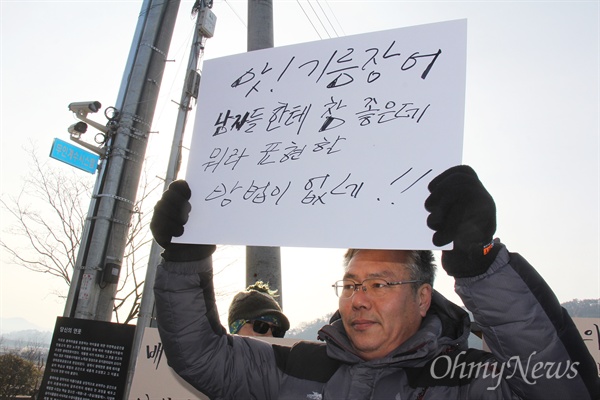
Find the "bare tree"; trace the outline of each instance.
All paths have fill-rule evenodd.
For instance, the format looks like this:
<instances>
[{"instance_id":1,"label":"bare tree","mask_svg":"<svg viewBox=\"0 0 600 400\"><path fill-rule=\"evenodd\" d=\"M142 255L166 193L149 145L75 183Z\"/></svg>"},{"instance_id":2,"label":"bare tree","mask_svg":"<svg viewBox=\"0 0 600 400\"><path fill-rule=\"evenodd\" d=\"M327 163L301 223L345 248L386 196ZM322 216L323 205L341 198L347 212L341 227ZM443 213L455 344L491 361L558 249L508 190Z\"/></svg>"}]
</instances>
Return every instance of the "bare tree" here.
<instances>
[{"instance_id":1,"label":"bare tree","mask_svg":"<svg viewBox=\"0 0 600 400\"><path fill-rule=\"evenodd\" d=\"M85 220L86 214L83 203L88 200L94 183L91 178L79 175L72 171L67 172L47 165L41 162L34 149L29 149L28 154L32 161L31 169L23 181L23 185L17 197L0 198L0 205L11 214L15 221L7 230L9 242L0 239L0 244L10 255L13 263L35 272L46 273L60 278L69 286L81 238L81 233Z\"/></svg>"},{"instance_id":2,"label":"bare tree","mask_svg":"<svg viewBox=\"0 0 600 400\"><path fill-rule=\"evenodd\" d=\"M0 206L7 211L13 220L0 241L0 246L5 249L10 258L10 262L35 272L49 274L62 279L69 287L76 261L95 177L81 174L80 171L64 168L41 160L33 146L26 150L31 161L31 169L23 181L23 185L17 197L3 196L0 200ZM114 314L118 322L127 323L137 318L140 305L151 236L148 227L151 213L144 213L144 202L150 198L163 183L158 178L151 182L145 176L138 191L138 198L134 207L123 263L127 267L122 271L115 301ZM62 298L64 294L56 294Z\"/></svg>"}]
</instances>

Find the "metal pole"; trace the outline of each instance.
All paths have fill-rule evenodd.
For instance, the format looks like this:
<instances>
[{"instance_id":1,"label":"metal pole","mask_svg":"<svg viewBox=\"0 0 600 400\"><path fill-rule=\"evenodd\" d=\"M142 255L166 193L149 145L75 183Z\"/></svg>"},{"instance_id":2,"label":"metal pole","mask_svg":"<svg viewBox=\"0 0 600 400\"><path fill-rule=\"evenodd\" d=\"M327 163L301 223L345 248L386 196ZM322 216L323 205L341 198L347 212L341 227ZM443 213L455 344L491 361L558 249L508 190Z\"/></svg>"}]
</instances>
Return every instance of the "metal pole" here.
<instances>
[{"instance_id":1,"label":"metal pole","mask_svg":"<svg viewBox=\"0 0 600 400\"><path fill-rule=\"evenodd\" d=\"M86 235L79 250L74 278L70 290L65 315L78 318L111 321L118 280L135 200L152 121L180 0L146 0L143 4L117 104L116 131L107 141L107 157L102 166L103 170L95 190L85 230Z\"/></svg>"},{"instance_id":2,"label":"metal pole","mask_svg":"<svg viewBox=\"0 0 600 400\"><path fill-rule=\"evenodd\" d=\"M206 7L203 0L198 7L194 6L194 10L198 15L188 62L186 79L183 86L168 165L165 179L164 190L168 188L169 184L176 179L180 168L183 138L188 115L192 109L191 104L192 98L197 98L200 79L198 67L204 48L205 39L200 32L201 16L202 9L213 6L211 1ZM155 299L153 290L155 279L156 270L161 258L162 248L153 240L151 248L137 323L127 378L126 395L129 392L134 375L136 362L141 346L146 327L156 327L155 312Z\"/></svg>"},{"instance_id":3,"label":"metal pole","mask_svg":"<svg viewBox=\"0 0 600 400\"><path fill-rule=\"evenodd\" d=\"M269 283L270 289L277 290L279 296L275 298L283 308L282 278L281 280L281 256L279 247L247 246L246 251L246 286L253 285L258 279ZM248 0L248 29L247 50L251 51L268 48L272 48L274 44L273 21L273 4L272 0Z\"/></svg>"},{"instance_id":4,"label":"metal pole","mask_svg":"<svg viewBox=\"0 0 600 400\"><path fill-rule=\"evenodd\" d=\"M185 127L187 120L188 114L191 109L190 103L192 98L196 98L199 82L199 75L197 71L197 66L200 58L200 54L204 47L204 40L198 28L199 19L197 19L193 40L188 63L186 80L183 87L179 107L165 179L163 191L167 189L170 183L176 179L180 168L181 160L181 152ZM153 289L156 270L157 266L161 259L162 248L154 241L152 241L143 292L137 324L138 328L143 327L156 326L153 318L154 302L154 296ZM138 329L140 335L143 335L143 329Z\"/></svg>"},{"instance_id":5,"label":"metal pole","mask_svg":"<svg viewBox=\"0 0 600 400\"><path fill-rule=\"evenodd\" d=\"M272 48L274 45L273 14L273 4L272 0L248 0L248 8L247 51L253 51L268 48Z\"/></svg>"}]
</instances>

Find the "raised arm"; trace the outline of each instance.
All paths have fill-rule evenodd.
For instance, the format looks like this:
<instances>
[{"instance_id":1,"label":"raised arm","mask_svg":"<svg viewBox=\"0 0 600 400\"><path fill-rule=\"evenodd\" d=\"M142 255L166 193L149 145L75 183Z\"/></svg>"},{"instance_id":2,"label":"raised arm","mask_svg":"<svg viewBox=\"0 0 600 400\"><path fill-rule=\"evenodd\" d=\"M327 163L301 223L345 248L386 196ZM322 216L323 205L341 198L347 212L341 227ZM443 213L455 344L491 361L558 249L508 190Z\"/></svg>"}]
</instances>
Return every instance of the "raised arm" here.
<instances>
[{"instance_id":1,"label":"raised arm","mask_svg":"<svg viewBox=\"0 0 600 400\"><path fill-rule=\"evenodd\" d=\"M162 254L164 261L158 268L154 287L158 327L169 365L183 378L197 389L212 398L258 398L265 399L276 398L280 377L275 365L272 345L249 338L228 335L220 323L215 298L213 283L212 256L216 246L171 243L171 237L182 235L191 207L188 200L192 197L186 181L176 181L171 184L156 206L151 224L151 230L156 240L165 250Z\"/></svg>"},{"instance_id":2,"label":"raised arm","mask_svg":"<svg viewBox=\"0 0 600 400\"><path fill-rule=\"evenodd\" d=\"M485 339L503 371L504 379L514 393L524 399L596 399L600 397L600 385L594 361L569 315L560 305L555 295L543 279L527 261L518 254L511 253L498 241L492 241L496 226L496 209L493 199L470 166L457 166L446 171L434 179L429 186L430 194L424 206L430 213L427 225L435 231L433 241L438 247L453 242L453 250L442 252L442 265L448 274L456 278L456 291L481 327Z\"/></svg>"}]
</instances>

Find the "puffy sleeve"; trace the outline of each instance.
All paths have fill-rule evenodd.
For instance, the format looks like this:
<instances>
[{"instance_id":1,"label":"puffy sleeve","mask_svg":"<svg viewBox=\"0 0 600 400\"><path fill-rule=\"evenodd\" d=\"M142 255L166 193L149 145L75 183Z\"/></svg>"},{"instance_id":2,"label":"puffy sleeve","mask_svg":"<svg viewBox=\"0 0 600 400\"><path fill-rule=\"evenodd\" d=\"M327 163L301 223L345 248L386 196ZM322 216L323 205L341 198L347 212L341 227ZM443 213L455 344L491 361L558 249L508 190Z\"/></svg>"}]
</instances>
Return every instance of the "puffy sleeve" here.
<instances>
[{"instance_id":1,"label":"puffy sleeve","mask_svg":"<svg viewBox=\"0 0 600 400\"><path fill-rule=\"evenodd\" d=\"M211 398L216 399L238 399L243 398L274 399L278 397L281 375L277 368L273 349L270 344L251 338L227 334L220 322L216 305L212 274L212 262L210 257L203 260L191 262L165 262L158 267L154 288L158 328L168 362L172 369L194 387Z\"/></svg>"},{"instance_id":2,"label":"puffy sleeve","mask_svg":"<svg viewBox=\"0 0 600 400\"><path fill-rule=\"evenodd\" d=\"M533 267L519 254L509 252L501 243L502 248L487 273L474 277L456 279L456 291L481 327L486 342L503 369L504 379L514 393L524 399L596 399L600 397L600 383L594 362L571 318L561 306L551 289Z\"/></svg>"}]
</instances>

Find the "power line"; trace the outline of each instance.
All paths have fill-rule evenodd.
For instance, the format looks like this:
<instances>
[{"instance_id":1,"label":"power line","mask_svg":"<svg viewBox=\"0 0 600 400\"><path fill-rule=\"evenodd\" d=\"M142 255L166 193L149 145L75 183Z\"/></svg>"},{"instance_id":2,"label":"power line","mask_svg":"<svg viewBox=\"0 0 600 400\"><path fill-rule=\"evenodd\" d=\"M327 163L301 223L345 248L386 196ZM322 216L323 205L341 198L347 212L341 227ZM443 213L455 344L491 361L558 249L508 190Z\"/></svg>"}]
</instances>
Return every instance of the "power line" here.
<instances>
[{"instance_id":1,"label":"power line","mask_svg":"<svg viewBox=\"0 0 600 400\"><path fill-rule=\"evenodd\" d=\"M319 39L323 39L313 20L299 0L296 0L297 3L315 32L318 35ZM336 37L340 36L334 25L331 21L327 14L327 13L318 0L316 0L317 4L319 7L328 24L333 31ZM330 39L331 37L326 26L313 6L310 2L310 0L307 0L308 5L310 6L321 27L325 30L325 32ZM243 26L247 28L247 24L235 10L232 6L227 0L222 0L230 9L243 25ZM333 18L344 35L345 35L344 31L335 14L335 13L329 5L327 0L324 0L330 13L332 14Z\"/></svg>"},{"instance_id":2,"label":"power line","mask_svg":"<svg viewBox=\"0 0 600 400\"><path fill-rule=\"evenodd\" d=\"M325 31L328 37L331 38L331 37L328 31L323 23L321 19L310 2L311 1L307 0L308 5L310 6L313 12L317 18L319 22Z\"/></svg>"},{"instance_id":3,"label":"power line","mask_svg":"<svg viewBox=\"0 0 600 400\"><path fill-rule=\"evenodd\" d=\"M299 1L300 0L296 0L298 4L304 13L309 22L312 26L315 31L319 37L321 40L322 38L322 37L318 31L310 18Z\"/></svg>"},{"instance_id":4,"label":"power line","mask_svg":"<svg viewBox=\"0 0 600 400\"><path fill-rule=\"evenodd\" d=\"M337 38L339 35L335 28L329 19L329 18L320 3L319 0L316 0L317 4L321 10L321 11L327 20L327 21L333 30ZM330 9L335 19L335 15L331 9L330 7Z\"/></svg>"},{"instance_id":5,"label":"power line","mask_svg":"<svg viewBox=\"0 0 600 400\"><path fill-rule=\"evenodd\" d=\"M227 5L240 21L244 26L245 27L247 28L247 24L245 22L237 13L229 3L227 0L223 0L224 3L227 4Z\"/></svg>"},{"instance_id":6,"label":"power line","mask_svg":"<svg viewBox=\"0 0 600 400\"><path fill-rule=\"evenodd\" d=\"M344 30L342 26L338 20L334 12L330 6L328 1L326 0L325 1L325 2L330 11L333 16L333 17L341 30L343 35L345 35L345 34ZM318 0L317 1L318 3Z\"/></svg>"}]
</instances>

